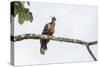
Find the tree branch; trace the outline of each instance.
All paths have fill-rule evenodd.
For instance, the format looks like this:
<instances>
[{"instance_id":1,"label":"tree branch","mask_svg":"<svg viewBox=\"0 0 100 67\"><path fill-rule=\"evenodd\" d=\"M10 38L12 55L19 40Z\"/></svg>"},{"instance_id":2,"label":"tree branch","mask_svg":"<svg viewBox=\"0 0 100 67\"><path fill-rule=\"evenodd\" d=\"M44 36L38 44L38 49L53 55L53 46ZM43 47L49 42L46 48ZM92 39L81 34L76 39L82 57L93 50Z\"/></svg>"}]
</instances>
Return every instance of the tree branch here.
<instances>
[{"instance_id":1,"label":"tree branch","mask_svg":"<svg viewBox=\"0 0 100 67\"><path fill-rule=\"evenodd\" d=\"M50 36L37 34L21 34L23 35L11 36L11 41L18 42L16 41L20 41L26 39L48 39L56 41L66 42L79 44L84 45L86 46L91 45L97 44L97 41L89 42L84 41L76 39L66 38L60 37Z\"/></svg>"},{"instance_id":2,"label":"tree branch","mask_svg":"<svg viewBox=\"0 0 100 67\"><path fill-rule=\"evenodd\" d=\"M21 34L23 35L11 36L11 41L18 42L16 41L20 41L26 39L48 39L56 41L66 42L70 43L74 43L86 46L86 47L92 58L96 61L97 60L92 52L89 47L89 46L97 44L97 41L88 42L76 39L66 38L60 37L50 36L46 35L34 34Z\"/></svg>"},{"instance_id":3,"label":"tree branch","mask_svg":"<svg viewBox=\"0 0 100 67\"><path fill-rule=\"evenodd\" d=\"M94 55L91 50L89 46L86 46L87 49L89 53L94 60L95 61L97 61L96 57Z\"/></svg>"}]
</instances>

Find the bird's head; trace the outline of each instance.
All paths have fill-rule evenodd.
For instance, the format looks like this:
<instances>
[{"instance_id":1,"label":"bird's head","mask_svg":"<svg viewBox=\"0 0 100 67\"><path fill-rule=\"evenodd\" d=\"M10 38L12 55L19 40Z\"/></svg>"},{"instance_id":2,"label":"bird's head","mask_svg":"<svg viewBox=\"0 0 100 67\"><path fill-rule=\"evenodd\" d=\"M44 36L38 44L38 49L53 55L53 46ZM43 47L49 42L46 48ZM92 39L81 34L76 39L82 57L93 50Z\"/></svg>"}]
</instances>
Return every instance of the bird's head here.
<instances>
[{"instance_id":1,"label":"bird's head","mask_svg":"<svg viewBox=\"0 0 100 67\"><path fill-rule=\"evenodd\" d=\"M52 21L56 21L56 18L54 17L52 17Z\"/></svg>"}]
</instances>

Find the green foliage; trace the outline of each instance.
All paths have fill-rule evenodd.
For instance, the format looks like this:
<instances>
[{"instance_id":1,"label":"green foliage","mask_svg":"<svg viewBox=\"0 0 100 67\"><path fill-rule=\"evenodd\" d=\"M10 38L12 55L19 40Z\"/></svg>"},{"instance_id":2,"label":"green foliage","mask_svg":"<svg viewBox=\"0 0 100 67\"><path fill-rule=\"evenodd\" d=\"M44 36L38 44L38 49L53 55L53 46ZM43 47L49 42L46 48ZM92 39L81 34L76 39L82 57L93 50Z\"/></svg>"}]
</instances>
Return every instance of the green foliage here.
<instances>
[{"instance_id":1,"label":"green foliage","mask_svg":"<svg viewBox=\"0 0 100 67\"><path fill-rule=\"evenodd\" d=\"M18 15L18 20L19 24L23 24L25 21L29 21L32 22L33 20L33 16L31 12L30 13L29 9L24 7L24 3L25 3L24 1L20 2L19 1L15 1L10 5L15 7L12 8L14 8L14 12L13 16L16 17L14 16ZM28 2L26 2L29 6L31 4Z\"/></svg>"}]
</instances>

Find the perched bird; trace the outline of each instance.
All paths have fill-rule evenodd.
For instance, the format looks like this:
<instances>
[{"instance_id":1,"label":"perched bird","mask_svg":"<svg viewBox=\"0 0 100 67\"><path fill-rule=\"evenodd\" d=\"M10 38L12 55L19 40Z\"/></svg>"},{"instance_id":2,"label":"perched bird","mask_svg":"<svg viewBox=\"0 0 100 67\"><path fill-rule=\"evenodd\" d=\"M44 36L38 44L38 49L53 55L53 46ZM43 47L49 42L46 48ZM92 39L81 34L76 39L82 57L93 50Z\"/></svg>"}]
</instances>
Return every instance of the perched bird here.
<instances>
[{"instance_id":1,"label":"perched bird","mask_svg":"<svg viewBox=\"0 0 100 67\"><path fill-rule=\"evenodd\" d=\"M43 30L42 35L45 35L52 36L55 31L55 24L56 18L54 17L53 16L51 22L46 24ZM40 39L40 45L41 43L40 52L43 56L44 55L46 50L47 50L47 45L50 40L48 39Z\"/></svg>"}]
</instances>

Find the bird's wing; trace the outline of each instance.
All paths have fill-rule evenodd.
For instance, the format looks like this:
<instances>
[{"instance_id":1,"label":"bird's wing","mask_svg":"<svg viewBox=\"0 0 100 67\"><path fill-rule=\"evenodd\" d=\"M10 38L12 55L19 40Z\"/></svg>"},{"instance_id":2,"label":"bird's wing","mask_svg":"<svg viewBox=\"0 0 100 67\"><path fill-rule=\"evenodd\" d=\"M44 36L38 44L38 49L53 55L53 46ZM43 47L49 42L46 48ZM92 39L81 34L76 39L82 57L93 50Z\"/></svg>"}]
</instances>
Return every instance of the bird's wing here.
<instances>
[{"instance_id":1,"label":"bird's wing","mask_svg":"<svg viewBox=\"0 0 100 67\"><path fill-rule=\"evenodd\" d=\"M48 34L49 33L50 25L51 24L46 24L43 30L42 34Z\"/></svg>"}]
</instances>

